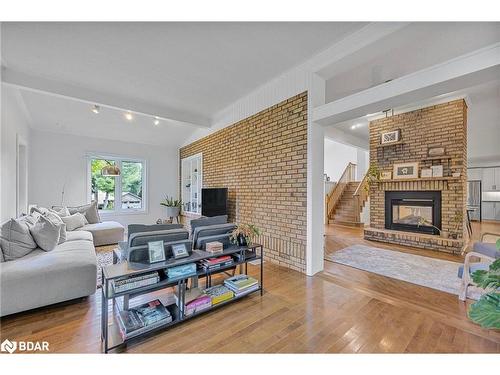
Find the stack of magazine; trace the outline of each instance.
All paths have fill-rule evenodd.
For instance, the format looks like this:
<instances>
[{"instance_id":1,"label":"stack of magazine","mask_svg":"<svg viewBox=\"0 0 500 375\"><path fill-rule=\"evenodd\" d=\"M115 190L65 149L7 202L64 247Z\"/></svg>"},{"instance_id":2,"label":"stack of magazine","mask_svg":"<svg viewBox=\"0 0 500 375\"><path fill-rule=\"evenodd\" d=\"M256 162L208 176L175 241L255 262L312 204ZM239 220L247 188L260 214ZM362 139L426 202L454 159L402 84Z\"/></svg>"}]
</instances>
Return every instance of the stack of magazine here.
<instances>
[{"instance_id":1,"label":"stack of magazine","mask_svg":"<svg viewBox=\"0 0 500 375\"><path fill-rule=\"evenodd\" d=\"M172 321L172 316L165 306L157 299L156 300L128 310L124 310L119 312L117 317L120 333L123 339L127 339L141 334L157 327L168 323Z\"/></svg>"},{"instance_id":2,"label":"stack of magazine","mask_svg":"<svg viewBox=\"0 0 500 375\"><path fill-rule=\"evenodd\" d=\"M204 271L211 271L216 270L220 268L228 266L233 264L234 262L231 256L227 255L226 256L222 256L215 258L213 258L205 259L199 262L199 263L201 267Z\"/></svg>"},{"instance_id":3,"label":"stack of magazine","mask_svg":"<svg viewBox=\"0 0 500 375\"><path fill-rule=\"evenodd\" d=\"M236 297L246 294L259 289L259 285L257 280L245 274L240 274L229 278L224 281L224 285L228 288L234 293Z\"/></svg>"},{"instance_id":4,"label":"stack of magazine","mask_svg":"<svg viewBox=\"0 0 500 375\"><path fill-rule=\"evenodd\" d=\"M158 272L152 272L144 274L138 276L134 276L121 279L113 280L112 283L115 293L119 293L146 286L156 284L160 280L159 277Z\"/></svg>"}]
</instances>

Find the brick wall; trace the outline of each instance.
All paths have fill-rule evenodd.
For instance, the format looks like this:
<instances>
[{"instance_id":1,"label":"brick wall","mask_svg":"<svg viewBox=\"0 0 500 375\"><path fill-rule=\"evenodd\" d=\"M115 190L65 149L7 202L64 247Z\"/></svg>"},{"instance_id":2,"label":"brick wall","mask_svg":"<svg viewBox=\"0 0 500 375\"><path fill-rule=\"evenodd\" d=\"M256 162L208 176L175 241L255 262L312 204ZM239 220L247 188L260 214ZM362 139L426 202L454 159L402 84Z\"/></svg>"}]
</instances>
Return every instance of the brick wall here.
<instances>
[{"instance_id":1,"label":"brick wall","mask_svg":"<svg viewBox=\"0 0 500 375\"><path fill-rule=\"evenodd\" d=\"M394 163L409 162L419 162L419 173L422 168L428 168L432 165L444 165L444 176L451 176L452 171L460 171L461 175L459 179L420 181L383 182L372 185L370 191L370 227L374 229L385 229L385 190L440 190L442 195L442 230L455 233L457 224L452 218L460 211L465 218L467 169L467 107L464 100L457 100L429 107L414 111L377 120L370 122L370 164L378 166L382 171L392 171ZM379 148L381 133L401 128L402 144ZM425 160L428 148L440 146L445 147L445 153L449 160ZM462 219L458 224L458 236L460 240L464 237L464 223ZM460 250L461 244L454 241L451 251L455 252ZM444 250L439 245L431 245L438 250Z\"/></svg>"},{"instance_id":2,"label":"brick wall","mask_svg":"<svg viewBox=\"0 0 500 375\"><path fill-rule=\"evenodd\" d=\"M264 245L267 260L305 273L306 223L307 114L307 93L304 92L186 146L180 149L180 159L199 153L203 153L203 187L228 187L229 220L238 223L253 223L263 230L259 242Z\"/></svg>"}]
</instances>

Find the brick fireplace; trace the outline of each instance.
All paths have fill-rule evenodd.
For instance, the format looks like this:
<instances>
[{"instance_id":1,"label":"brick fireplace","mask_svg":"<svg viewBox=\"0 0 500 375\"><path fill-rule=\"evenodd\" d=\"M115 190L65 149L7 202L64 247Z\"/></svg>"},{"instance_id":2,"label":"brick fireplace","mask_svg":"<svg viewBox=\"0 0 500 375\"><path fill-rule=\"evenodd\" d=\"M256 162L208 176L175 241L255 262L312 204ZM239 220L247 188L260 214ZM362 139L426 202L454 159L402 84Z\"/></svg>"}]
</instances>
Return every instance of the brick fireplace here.
<instances>
[{"instance_id":1,"label":"brick fireplace","mask_svg":"<svg viewBox=\"0 0 500 375\"><path fill-rule=\"evenodd\" d=\"M384 172L392 172L395 163L407 163L418 162L418 175L407 179L393 178L374 182L370 186L370 226L365 228L364 235L366 239L454 253L459 253L464 245L465 228L464 223L466 202L467 142L467 107L464 100L457 100L377 120L370 122L370 165L377 167ZM395 130L400 130L400 141L390 145L381 145L381 134ZM443 167L443 177L421 177L421 170L440 165ZM443 155L429 155L428 149L441 147L445 149ZM460 176L452 175L459 172Z\"/></svg>"}]
</instances>

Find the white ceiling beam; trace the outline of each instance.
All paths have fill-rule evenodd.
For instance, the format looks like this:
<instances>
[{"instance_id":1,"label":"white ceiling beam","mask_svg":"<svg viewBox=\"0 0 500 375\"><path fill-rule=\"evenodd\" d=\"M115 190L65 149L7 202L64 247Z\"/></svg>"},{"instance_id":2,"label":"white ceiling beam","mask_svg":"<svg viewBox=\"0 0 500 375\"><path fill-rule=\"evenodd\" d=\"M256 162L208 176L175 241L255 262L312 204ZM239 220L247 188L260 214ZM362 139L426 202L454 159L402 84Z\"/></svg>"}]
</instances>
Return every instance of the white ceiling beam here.
<instances>
[{"instance_id":1,"label":"white ceiling beam","mask_svg":"<svg viewBox=\"0 0 500 375\"><path fill-rule=\"evenodd\" d=\"M2 84L13 86L21 89L87 103L91 105L96 104L100 106L129 112L140 115L155 117L188 126L206 128L210 127L210 119L170 108L165 107L139 101L135 99L119 96L119 95L100 92L44 78L32 76L3 67L2 70Z\"/></svg>"},{"instance_id":2,"label":"white ceiling beam","mask_svg":"<svg viewBox=\"0 0 500 375\"><path fill-rule=\"evenodd\" d=\"M493 80L498 79L500 72L500 42L448 61L410 74L323 105L313 109L313 120L322 125L329 125L364 116L371 113L408 104Z\"/></svg>"},{"instance_id":3,"label":"white ceiling beam","mask_svg":"<svg viewBox=\"0 0 500 375\"><path fill-rule=\"evenodd\" d=\"M316 55L311 59L307 63L310 70L325 79L328 79L324 71L330 66L361 49L409 25L411 23L403 22L382 22L384 23L373 22L350 34L327 49Z\"/></svg>"}]
</instances>

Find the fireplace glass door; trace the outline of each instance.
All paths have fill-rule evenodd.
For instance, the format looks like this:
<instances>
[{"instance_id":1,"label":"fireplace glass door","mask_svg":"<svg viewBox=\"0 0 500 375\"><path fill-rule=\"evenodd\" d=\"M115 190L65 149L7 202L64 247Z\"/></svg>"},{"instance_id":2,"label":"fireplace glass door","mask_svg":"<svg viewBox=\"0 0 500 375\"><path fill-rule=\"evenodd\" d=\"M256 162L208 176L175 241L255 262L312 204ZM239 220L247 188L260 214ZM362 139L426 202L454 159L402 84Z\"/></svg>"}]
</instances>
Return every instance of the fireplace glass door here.
<instances>
[{"instance_id":1,"label":"fireplace glass door","mask_svg":"<svg viewBox=\"0 0 500 375\"><path fill-rule=\"evenodd\" d=\"M430 206L422 206L411 204L405 204L402 202L404 204L397 205L393 205L393 223L397 224L418 225L425 225L427 226L433 222L432 201Z\"/></svg>"},{"instance_id":2,"label":"fireplace glass door","mask_svg":"<svg viewBox=\"0 0 500 375\"><path fill-rule=\"evenodd\" d=\"M438 234L441 227L441 191L386 191L385 196L385 226L387 229L433 234Z\"/></svg>"}]
</instances>

